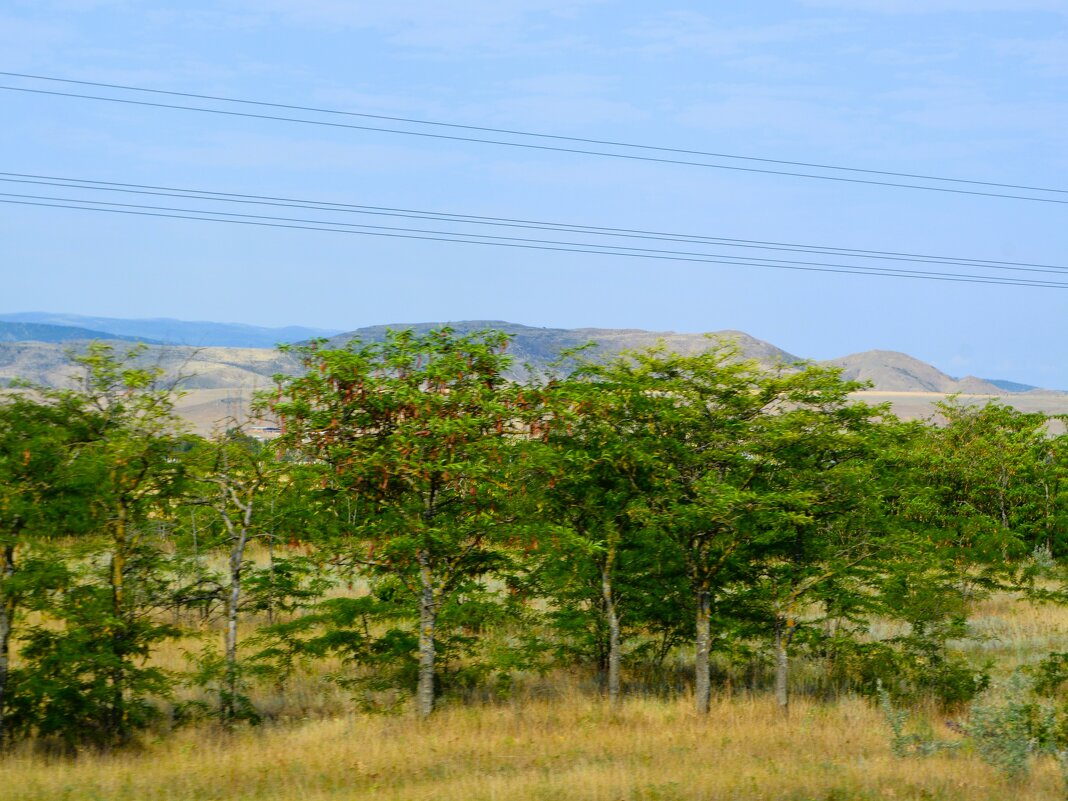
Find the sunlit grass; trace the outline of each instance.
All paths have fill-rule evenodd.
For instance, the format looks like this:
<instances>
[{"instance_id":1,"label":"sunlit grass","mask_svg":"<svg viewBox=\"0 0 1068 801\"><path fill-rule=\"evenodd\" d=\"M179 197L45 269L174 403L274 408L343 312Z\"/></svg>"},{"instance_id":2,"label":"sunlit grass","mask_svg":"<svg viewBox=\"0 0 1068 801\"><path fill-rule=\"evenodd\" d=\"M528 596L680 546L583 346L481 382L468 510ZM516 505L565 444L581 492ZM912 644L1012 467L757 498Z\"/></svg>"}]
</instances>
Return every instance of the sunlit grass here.
<instances>
[{"instance_id":1,"label":"sunlit grass","mask_svg":"<svg viewBox=\"0 0 1068 801\"><path fill-rule=\"evenodd\" d=\"M489 799L706 799L879 799L892 798L1033 800L1057 798L1061 783L1052 764L1041 764L1026 783L1012 785L968 754L899 759L890 755L884 721L869 703L851 696L829 705L800 701L785 721L769 698L746 696L716 699L707 720L694 715L686 698L667 701L632 697L615 713L594 697L574 695L513 705L452 706L423 724L408 716L355 715L222 735L216 732L189 730L133 753L54 761L20 752L0 762L0 798L21 801L104 799L111 801L183 801L187 799L433 799L443 801Z\"/></svg>"},{"instance_id":2,"label":"sunlit grass","mask_svg":"<svg viewBox=\"0 0 1068 801\"><path fill-rule=\"evenodd\" d=\"M789 799L793 801L843 801L855 799L1035 800L1065 797L1062 781L1051 759L1037 760L1029 779L1012 784L964 748L925 757L894 758L887 723L874 703L849 694L827 702L806 694L816 667L799 658L795 666L795 695L789 718L783 717L768 694L738 683L715 699L707 719L695 715L687 691L659 698L633 691L615 711L593 692L588 677L569 672L521 676L508 699L465 703L452 698L427 722L419 722L405 706L394 714L364 714L346 690L329 680L329 673L351 670L339 661L317 662L296 671L280 689L269 681L251 686L250 695L268 723L227 734L210 722L149 735L138 750L103 754L87 751L74 758L51 757L24 743L0 760L0 800L23 801L192 801L256 799L370 800L567 799L606 801ZM1037 660L1052 650L1068 650L1068 609L1050 605L1034 606L1005 593L975 603L971 625L981 639L959 645L978 662L993 657L999 674ZM176 672L190 667L185 654L222 641L218 624L205 623L199 635L163 644L154 656L155 663ZM945 715L932 708L914 712L914 723L949 741L958 737L945 726ZM179 697L195 697L200 690L182 690ZM246 637L263 621L247 623Z\"/></svg>"}]
</instances>

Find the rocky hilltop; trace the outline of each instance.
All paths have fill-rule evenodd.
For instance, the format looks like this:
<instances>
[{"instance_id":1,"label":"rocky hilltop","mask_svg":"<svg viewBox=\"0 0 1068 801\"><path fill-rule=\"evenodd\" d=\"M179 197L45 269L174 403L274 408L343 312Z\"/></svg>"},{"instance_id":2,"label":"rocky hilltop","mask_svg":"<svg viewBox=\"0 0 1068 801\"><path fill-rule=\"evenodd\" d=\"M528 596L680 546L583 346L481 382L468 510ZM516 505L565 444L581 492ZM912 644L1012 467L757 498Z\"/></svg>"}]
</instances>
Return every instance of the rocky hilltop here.
<instances>
[{"instance_id":1,"label":"rocky hilltop","mask_svg":"<svg viewBox=\"0 0 1068 801\"><path fill-rule=\"evenodd\" d=\"M638 329L607 329L593 328L561 329L528 326L501 321L461 321L445 323L398 324L366 327L332 337L329 341L331 346L339 347L351 340L382 341L387 331L411 328L419 334L446 325L461 333L492 329L503 331L511 336L509 350L518 373L528 364L535 369L543 369L556 359L562 351L594 344L586 353L587 358L612 357L626 350L638 350L662 344L668 351L688 355L709 349L717 340L734 342L746 358L751 358L769 366L800 361L799 357L743 332L727 330L703 334L683 334L672 332L655 332Z\"/></svg>"},{"instance_id":2,"label":"rocky hilltop","mask_svg":"<svg viewBox=\"0 0 1068 801\"><path fill-rule=\"evenodd\" d=\"M883 391L924 392L1000 395L1007 391L991 381L971 376L958 379L951 377L929 364L906 354L892 351L872 350L826 361L824 364L841 367L843 378L871 383L874 389Z\"/></svg>"}]
</instances>

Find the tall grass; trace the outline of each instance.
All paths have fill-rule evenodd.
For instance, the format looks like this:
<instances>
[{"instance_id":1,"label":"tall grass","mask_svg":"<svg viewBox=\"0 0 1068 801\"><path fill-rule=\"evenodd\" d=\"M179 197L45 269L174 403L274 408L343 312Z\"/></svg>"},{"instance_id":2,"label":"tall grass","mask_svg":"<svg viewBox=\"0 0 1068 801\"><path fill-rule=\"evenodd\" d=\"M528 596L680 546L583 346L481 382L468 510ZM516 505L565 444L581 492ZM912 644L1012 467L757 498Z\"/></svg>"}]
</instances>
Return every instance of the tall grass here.
<instances>
[{"instance_id":1,"label":"tall grass","mask_svg":"<svg viewBox=\"0 0 1068 801\"><path fill-rule=\"evenodd\" d=\"M797 799L958 799L1031 801L1058 797L1060 782L1055 766L1043 764L1024 784L1010 784L971 754L947 754L924 759L899 759L891 756L884 719L869 702L850 697L828 704L798 701L789 719L783 719L772 699L745 695L715 700L707 720L691 713L689 699L663 700L631 698L614 712L589 695L563 695L553 699L501 705L451 706L424 724L409 716L347 716L244 731L229 735L194 729L146 746L141 752L56 760L19 752L0 761L0 798L16 801L68 800L153 801L284 799L315 801L429 799L448 801L567 799L606 801L625 799Z\"/></svg>"},{"instance_id":2,"label":"tall grass","mask_svg":"<svg viewBox=\"0 0 1068 801\"><path fill-rule=\"evenodd\" d=\"M1064 797L1062 780L1053 759L1038 762L1029 777L1012 783L964 747L922 758L893 756L888 722L875 703L850 695L819 702L815 682L800 659L794 679L796 696L788 719L756 682L736 681L715 700L707 719L694 715L687 682L656 698L636 681L621 707L613 711L594 692L588 677L566 672L519 680L506 700L452 699L426 723L403 710L395 714L360 714L346 692L326 677L345 668L338 663L319 663L295 674L280 692L270 683L252 688L253 701L269 723L228 733L208 723L150 736L138 750L105 754L85 752L75 758L47 756L27 743L0 758L0 801L220 801L309 799L313 801L431 799L438 801L573 799L578 801L737 800L843 801L855 799L1033 800ZM1053 606L1035 607L1005 594L977 603L971 623L983 639L959 644L979 661L993 658L1004 672L1056 650L1067 650L1068 609ZM221 636L213 625L204 624L202 636L164 644L153 657L156 664L174 671L186 666L185 654ZM913 711L914 723L939 738L956 739L935 708ZM249 621L247 635L263 621Z\"/></svg>"}]
</instances>

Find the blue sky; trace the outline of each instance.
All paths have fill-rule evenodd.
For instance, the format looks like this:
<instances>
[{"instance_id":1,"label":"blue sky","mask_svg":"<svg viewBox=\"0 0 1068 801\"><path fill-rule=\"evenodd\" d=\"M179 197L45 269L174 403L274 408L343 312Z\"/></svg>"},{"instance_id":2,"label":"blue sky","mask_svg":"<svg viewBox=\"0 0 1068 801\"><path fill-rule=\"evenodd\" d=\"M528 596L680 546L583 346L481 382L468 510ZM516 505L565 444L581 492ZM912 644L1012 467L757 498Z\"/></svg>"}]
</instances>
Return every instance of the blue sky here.
<instances>
[{"instance_id":1,"label":"blue sky","mask_svg":"<svg viewBox=\"0 0 1068 801\"><path fill-rule=\"evenodd\" d=\"M126 0L9 0L0 9L0 70L754 156L1068 189L1068 0L808 0L752 3L511 1L352 3L341 0L230 0L172 3ZM955 375L974 374L1068 389L1068 290L958 284L519 250L189 222L0 205L1 312L38 310L122 317L167 317L342 328L425 320L502 319L534 325L694 331L740 329L804 356L823 358L874 348L907 351ZM1068 206L636 162L136 107L0 91L2 171L740 238L1068 265ZM4 85L65 90L63 86L6 78Z\"/></svg>"}]
</instances>

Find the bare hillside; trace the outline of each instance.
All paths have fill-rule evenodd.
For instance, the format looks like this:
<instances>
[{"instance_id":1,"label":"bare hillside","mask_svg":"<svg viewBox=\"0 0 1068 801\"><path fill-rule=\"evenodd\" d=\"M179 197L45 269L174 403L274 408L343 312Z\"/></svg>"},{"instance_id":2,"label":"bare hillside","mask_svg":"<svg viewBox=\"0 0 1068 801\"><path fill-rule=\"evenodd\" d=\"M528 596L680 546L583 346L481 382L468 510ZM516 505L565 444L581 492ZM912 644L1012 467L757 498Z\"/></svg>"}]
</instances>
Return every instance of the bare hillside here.
<instances>
[{"instance_id":1,"label":"bare hillside","mask_svg":"<svg viewBox=\"0 0 1068 801\"><path fill-rule=\"evenodd\" d=\"M934 392L946 394L956 393L1002 395L1005 391L989 381L971 376L957 380L927 363L903 353L891 351L873 350L829 360L822 363L843 368L843 377L852 380L870 382L874 389L887 392Z\"/></svg>"},{"instance_id":2,"label":"bare hillside","mask_svg":"<svg viewBox=\"0 0 1068 801\"><path fill-rule=\"evenodd\" d=\"M195 348L184 346L153 346L146 349L137 360L143 366L161 366L169 380L185 375L181 385L188 389L219 389L267 387L275 373L290 373L297 369L297 359L270 349L213 347ZM0 346L0 385L18 379L52 387L70 386L77 378L78 370L70 362L70 354L84 351L87 343L2 342ZM112 343L120 353L127 343Z\"/></svg>"},{"instance_id":3,"label":"bare hillside","mask_svg":"<svg viewBox=\"0 0 1068 801\"><path fill-rule=\"evenodd\" d=\"M525 364L541 370L557 358L562 351L593 344L584 354L586 358L594 359L614 356L625 350L639 350L662 344L666 350L687 355L707 350L717 342L731 342L736 344L745 358L753 358L766 365L797 362L800 358L771 344L739 331L722 331L705 334L648 331L637 329L610 329L590 328L568 329L534 327L500 321L462 321L446 323L397 324L362 328L333 337L328 341L335 347L354 339L372 342L383 340L388 330L410 328L420 334L446 324L462 334L494 328L511 336L510 349L517 374L522 372Z\"/></svg>"}]
</instances>

